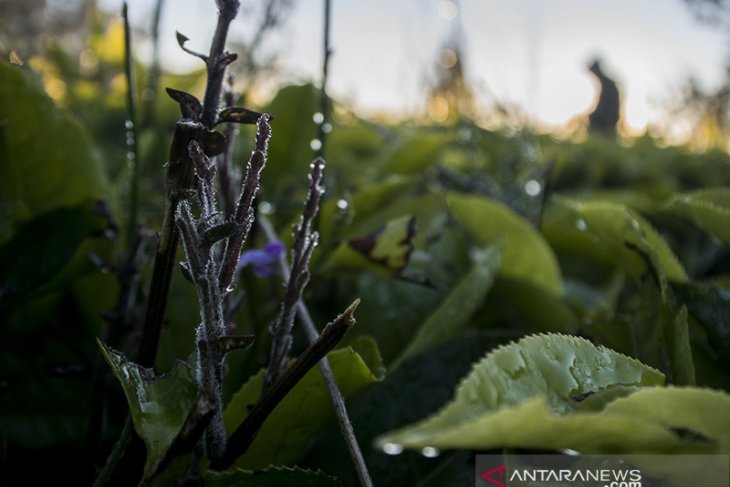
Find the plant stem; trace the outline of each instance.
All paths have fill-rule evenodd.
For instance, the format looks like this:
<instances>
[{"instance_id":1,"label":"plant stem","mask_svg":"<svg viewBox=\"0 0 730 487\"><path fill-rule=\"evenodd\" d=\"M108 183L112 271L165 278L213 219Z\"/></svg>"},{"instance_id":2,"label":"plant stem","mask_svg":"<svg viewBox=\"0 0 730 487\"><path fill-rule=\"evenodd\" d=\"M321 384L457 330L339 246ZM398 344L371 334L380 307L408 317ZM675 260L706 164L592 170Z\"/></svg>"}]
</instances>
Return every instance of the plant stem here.
<instances>
[{"instance_id":1,"label":"plant stem","mask_svg":"<svg viewBox=\"0 0 730 487\"><path fill-rule=\"evenodd\" d=\"M128 117L126 128L127 156L130 186L128 217L126 233L127 241L127 246L131 248L135 239L138 214L139 185L138 168L138 137L136 108L137 104L136 97L136 84L133 69L133 62L131 48L131 37L127 1L123 3L122 13L124 25L124 69L127 82L127 94L126 98Z\"/></svg>"},{"instance_id":2,"label":"plant stem","mask_svg":"<svg viewBox=\"0 0 730 487\"><path fill-rule=\"evenodd\" d=\"M152 18L151 28L152 38L152 60L146 80L142 98L144 102L144 111L142 119L142 128L147 128L153 125L155 120L155 116L156 102L159 88L160 74L161 70L160 65L159 27L164 0L156 0Z\"/></svg>"},{"instance_id":3,"label":"plant stem","mask_svg":"<svg viewBox=\"0 0 730 487\"><path fill-rule=\"evenodd\" d=\"M272 329L272 341L270 358L264 381L264 390L271 386L283 372L287 362L292 340L291 332L295 318L297 304L300 300L304 289L309 279L308 265L313 251L318 241L318 234L311 231L313 221L318 211L321 197L324 190L321 184L323 178L324 160L318 157L312 164L310 175L310 188L299 223L294 229L294 242L291 249L292 259L291 270L286 280L286 290L279 315Z\"/></svg>"},{"instance_id":4,"label":"plant stem","mask_svg":"<svg viewBox=\"0 0 730 487\"><path fill-rule=\"evenodd\" d=\"M228 31L230 24L237 14L240 5L238 0L216 0L219 10L218 20L207 62L207 82L203 105L201 121L206 127L212 128L216 121L220 99L227 63L221 62L226 55L225 46Z\"/></svg>"},{"instance_id":5,"label":"plant stem","mask_svg":"<svg viewBox=\"0 0 730 487\"><path fill-rule=\"evenodd\" d=\"M320 142L320 146L316 153L317 157L324 157L325 153L325 146L327 134L329 104L329 100L326 91L329 67L329 60L332 52L330 44L330 18L331 4L330 0L324 0L324 21L322 77L320 91L320 112L322 115L322 120L318 127L318 139Z\"/></svg>"},{"instance_id":6,"label":"plant stem","mask_svg":"<svg viewBox=\"0 0 730 487\"><path fill-rule=\"evenodd\" d=\"M117 465L123 456L127 446L131 440L133 432L133 427L131 415L128 415L123 429L121 434L108 458L106 463L98 475L92 487L102 487L107 485L111 479L113 475Z\"/></svg>"},{"instance_id":7,"label":"plant stem","mask_svg":"<svg viewBox=\"0 0 730 487\"><path fill-rule=\"evenodd\" d=\"M164 218L157 245L149 289L148 300L137 363L145 367L152 367L155 360L173 271L176 266L176 256L179 237L179 233L174 223L174 217L180 202L193 187L193 165L188 153L188 144L199 137L201 126L197 124L181 121L176 124L176 128L170 150L167 174L167 197Z\"/></svg>"},{"instance_id":8,"label":"plant stem","mask_svg":"<svg viewBox=\"0 0 730 487\"><path fill-rule=\"evenodd\" d=\"M332 370L327 358L325 356L320 362L319 367L337 418L341 433L346 444L361 486L366 487L372 487L372 481L347 412L344 398L336 383ZM314 343L318 337L318 332L305 303L300 300L297 304L297 313L310 343ZM271 242L279 240L268 218L264 215L258 215L257 220L265 235L267 240ZM279 268L285 281L289 279L289 265L284 254L279 257Z\"/></svg>"}]
</instances>

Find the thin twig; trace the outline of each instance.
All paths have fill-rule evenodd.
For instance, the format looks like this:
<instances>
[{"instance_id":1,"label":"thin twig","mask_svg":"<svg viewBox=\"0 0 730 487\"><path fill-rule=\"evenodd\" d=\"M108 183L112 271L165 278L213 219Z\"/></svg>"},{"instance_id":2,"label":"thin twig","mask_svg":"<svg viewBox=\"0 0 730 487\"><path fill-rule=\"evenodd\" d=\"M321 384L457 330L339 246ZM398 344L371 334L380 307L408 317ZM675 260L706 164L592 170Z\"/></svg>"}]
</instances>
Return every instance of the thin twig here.
<instances>
[{"instance_id":1,"label":"thin twig","mask_svg":"<svg viewBox=\"0 0 730 487\"><path fill-rule=\"evenodd\" d=\"M159 28L164 0L156 0L155 6L152 17L151 29L152 39L152 60L146 80L142 98L144 102L144 112L141 125L143 129L154 125L155 116L156 102L159 88L160 74L161 73L160 62Z\"/></svg>"},{"instance_id":2,"label":"thin twig","mask_svg":"<svg viewBox=\"0 0 730 487\"><path fill-rule=\"evenodd\" d=\"M225 74L226 66L235 59L235 55L231 55L226 51L225 46L228 30L231 23L236 16L240 4L238 0L216 0L219 11L218 21L211 46L210 53L207 59L207 82L203 105L201 121L206 127L212 128L217 120L221 92Z\"/></svg>"},{"instance_id":3,"label":"thin twig","mask_svg":"<svg viewBox=\"0 0 730 487\"><path fill-rule=\"evenodd\" d=\"M272 341L270 358L264 382L264 390L271 386L282 373L287 362L292 340L291 332L296 312L296 307L301 298L304 289L309 279L308 265L313 251L318 242L318 234L311 231L312 223L318 211L321 196L324 191L321 182L323 178L324 160L318 157L311 165L309 193L305 202L300 222L294 229L294 242L291 250L292 258L291 271L287 280L285 293L280 312L277 319L272 328Z\"/></svg>"},{"instance_id":4,"label":"thin twig","mask_svg":"<svg viewBox=\"0 0 730 487\"><path fill-rule=\"evenodd\" d=\"M334 320L326 325L316 341L312 343L268 390L264 391L258 401L241 424L236 429L229 438L226 450L222 457L210 463L213 470L223 470L227 468L241 455L246 452L266 419L280 402L311 368L319 362L341 341L345 334L355 323L354 312L360 301L356 300L340 315Z\"/></svg>"},{"instance_id":5,"label":"thin twig","mask_svg":"<svg viewBox=\"0 0 730 487\"><path fill-rule=\"evenodd\" d=\"M372 487L373 484L366 464L347 412L344 398L336 383L335 377L326 356L320 362L319 366L340 428L341 434L346 444L361 486L366 487ZM305 303L300 300L297 304L297 313L309 342L314 343L319 335ZM259 214L256 218L268 241L272 242L279 240L267 216ZM279 269L284 280L289 280L289 266L285 254L280 254L279 259Z\"/></svg>"},{"instance_id":6,"label":"thin twig","mask_svg":"<svg viewBox=\"0 0 730 487\"><path fill-rule=\"evenodd\" d=\"M218 280L220 289L226 292L231 288L241 250L251 229L254 220L253 203L259 187L261 173L266 162L268 150L268 145L271 134L271 128L269 124L269 116L265 114L259 117L255 148L251 155L247 165L247 169L242 188L233 219L237 226L236 232L227 240Z\"/></svg>"},{"instance_id":7,"label":"thin twig","mask_svg":"<svg viewBox=\"0 0 730 487\"><path fill-rule=\"evenodd\" d=\"M102 487L108 485L116 469L116 467L124 454L127 446L132 438L134 428L133 425L131 415L128 415L121 434L108 458L106 463L98 475L92 487Z\"/></svg>"},{"instance_id":8,"label":"thin twig","mask_svg":"<svg viewBox=\"0 0 730 487\"><path fill-rule=\"evenodd\" d=\"M125 1L122 8L122 13L124 25L124 69L127 82L127 94L126 99L128 115L126 126L127 157L129 176L129 198L128 219L126 231L127 245L130 249L136 238L135 234L137 226L139 190L138 161L138 137L136 108L137 104L136 95L136 85L133 68L133 62L131 48L131 36L127 2Z\"/></svg>"},{"instance_id":9,"label":"thin twig","mask_svg":"<svg viewBox=\"0 0 730 487\"><path fill-rule=\"evenodd\" d=\"M234 122L230 121L225 123L224 132L226 140L226 147L222 154L216 158L217 169L219 185L221 190L223 207L226 217L231 217L235 211L236 199L236 190L240 185L240 172L233 164L233 153L235 146L235 140L236 126ZM229 75L228 79L224 88L224 105L228 107L234 106L233 78Z\"/></svg>"},{"instance_id":10,"label":"thin twig","mask_svg":"<svg viewBox=\"0 0 730 487\"><path fill-rule=\"evenodd\" d=\"M171 146L167 172L167 197L164 218L157 245L148 295L148 300L137 363L145 367L152 367L155 361L173 270L177 267L176 255L179 237L179 233L174 223L174 216L181 200L188 196L193 187L193 165L188 153L188 144L199 137L200 125L180 120L177 125Z\"/></svg>"},{"instance_id":11,"label":"thin twig","mask_svg":"<svg viewBox=\"0 0 730 487\"><path fill-rule=\"evenodd\" d=\"M329 100L327 94L327 85L329 66L329 61L332 51L330 44L330 40L331 4L330 0L324 0L324 20L323 53L322 76L320 91L320 112L322 116L318 126L318 139L320 143L319 147L315 154L319 157L325 157L325 151L326 139L330 126L328 121L329 105Z\"/></svg>"}]
</instances>

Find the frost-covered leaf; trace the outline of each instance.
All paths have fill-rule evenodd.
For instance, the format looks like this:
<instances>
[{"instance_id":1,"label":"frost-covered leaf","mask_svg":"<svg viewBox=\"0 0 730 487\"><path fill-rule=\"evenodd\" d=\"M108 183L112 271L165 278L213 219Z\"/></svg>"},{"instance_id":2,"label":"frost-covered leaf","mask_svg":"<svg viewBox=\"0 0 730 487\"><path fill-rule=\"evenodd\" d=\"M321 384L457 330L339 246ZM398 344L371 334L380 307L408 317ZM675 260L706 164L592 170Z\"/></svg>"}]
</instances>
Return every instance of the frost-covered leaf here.
<instances>
[{"instance_id":1,"label":"frost-covered leaf","mask_svg":"<svg viewBox=\"0 0 730 487\"><path fill-rule=\"evenodd\" d=\"M479 448L516 445L511 442L504 443L506 432L513 432L514 439L528 434L532 442L535 432L561 426L547 420L544 426L536 429L534 418L529 419L530 428L522 423L533 413L543 421L551 415L571 412L585 395L615 386L648 386L661 384L664 378L658 371L633 359L603 347L596 347L585 339L564 335L549 334L531 336L497 349L478 362L459 386L452 401L432 417L405 429L384 435L376 441L379 447L389 442L416 448L425 446ZM549 436L543 439L543 444L531 446L549 448Z\"/></svg>"},{"instance_id":2,"label":"frost-covered leaf","mask_svg":"<svg viewBox=\"0 0 730 487\"><path fill-rule=\"evenodd\" d=\"M499 251L494 248L474 249L472 268L444 299L423 323L400 356L394 363L392 367L397 367L403 360L420 353L458 335L468 323L474 313L483 303L494 281L494 277L499 268L500 259Z\"/></svg>"},{"instance_id":3,"label":"frost-covered leaf","mask_svg":"<svg viewBox=\"0 0 730 487\"><path fill-rule=\"evenodd\" d=\"M527 221L505 206L495 201L483 197L452 195L448 200L451 211L455 216L469 231L479 245L494 245L498 247L502 256L500 275L514 279L526 281L542 287L557 297L563 293L563 286L561 273L554 253L542 236Z\"/></svg>"},{"instance_id":4,"label":"frost-covered leaf","mask_svg":"<svg viewBox=\"0 0 730 487\"><path fill-rule=\"evenodd\" d=\"M724 187L722 188L712 188L699 190L674 196L667 204L667 209L691 220L702 229L716 237L730 247L730 188Z\"/></svg>"},{"instance_id":5,"label":"frost-covered leaf","mask_svg":"<svg viewBox=\"0 0 730 487\"><path fill-rule=\"evenodd\" d=\"M634 211L620 204L605 202L581 202L563 198L554 198L545 213L542 228L545 237L553 246L567 253L588 257L622 267L635 277L639 277L647 271L647 264L645 256L649 257L652 265L659 269L669 280L682 282L687 280L686 272L665 241L647 221Z\"/></svg>"},{"instance_id":6,"label":"frost-covered leaf","mask_svg":"<svg viewBox=\"0 0 730 487\"><path fill-rule=\"evenodd\" d=\"M241 469L234 469L224 472L208 471L205 476L205 486L210 487L321 487L337 487L341 485L337 479L319 471L304 470L298 467L272 467L265 470L249 471Z\"/></svg>"},{"instance_id":7,"label":"frost-covered leaf","mask_svg":"<svg viewBox=\"0 0 730 487\"><path fill-rule=\"evenodd\" d=\"M247 469L258 469L273 465L288 465L298 460L305 452L308 444L314 435L333 414L331 403L318 366L314 367L297 384L280 403L265 422L248 451L236 461L236 466ZM362 339L355 346L333 351L327 356L339 388L345 398L351 396L379 379L382 372L379 358L374 341L370 339ZM233 397L224 410L224 419L229 435L243 421L248 412L249 407L254 405L261 392L265 371L262 370L250 379ZM362 355L355 350L365 348Z\"/></svg>"},{"instance_id":8,"label":"frost-covered leaf","mask_svg":"<svg viewBox=\"0 0 730 487\"><path fill-rule=\"evenodd\" d=\"M110 365L115 376L119 381L127 398L135 429L147 447L146 473L151 473L163 458L180 431L197 398L197 388L194 368L191 362L178 362L171 372L165 375L156 377L151 369L147 369L126 359L123 355L109 348L100 341L99 345L106 361Z\"/></svg>"}]
</instances>

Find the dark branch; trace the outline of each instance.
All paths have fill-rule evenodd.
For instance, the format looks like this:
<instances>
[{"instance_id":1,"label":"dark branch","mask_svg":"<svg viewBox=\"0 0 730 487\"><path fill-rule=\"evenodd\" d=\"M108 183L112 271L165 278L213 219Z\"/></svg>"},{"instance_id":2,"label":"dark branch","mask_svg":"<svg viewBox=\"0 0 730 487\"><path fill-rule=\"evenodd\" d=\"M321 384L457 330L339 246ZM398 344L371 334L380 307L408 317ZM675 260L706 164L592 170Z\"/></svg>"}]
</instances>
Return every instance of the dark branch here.
<instances>
[{"instance_id":1,"label":"dark branch","mask_svg":"<svg viewBox=\"0 0 730 487\"><path fill-rule=\"evenodd\" d=\"M241 455L246 452L266 419L280 402L299 381L303 378L305 374L342 340L345 334L355 323L354 312L360 301L356 300L340 315L333 321L326 325L318 339L307 348L299 357L270 388L264 391L256 404L244 420L229 438L226 450L221 458L210 463L213 470L223 470L227 468Z\"/></svg>"}]
</instances>

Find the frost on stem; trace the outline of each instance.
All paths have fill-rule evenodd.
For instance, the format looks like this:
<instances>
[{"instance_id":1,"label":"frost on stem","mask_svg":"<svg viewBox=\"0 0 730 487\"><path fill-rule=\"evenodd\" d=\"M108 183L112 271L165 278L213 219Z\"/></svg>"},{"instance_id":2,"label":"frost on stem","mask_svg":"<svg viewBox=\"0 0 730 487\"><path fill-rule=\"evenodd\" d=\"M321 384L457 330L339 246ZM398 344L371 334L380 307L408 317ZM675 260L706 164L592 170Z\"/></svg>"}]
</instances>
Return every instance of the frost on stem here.
<instances>
[{"instance_id":1,"label":"frost on stem","mask_svg":"<svg viewBox=\"0 0 730 487\"><path fill-rule=\"evenodd\" d=\"M321 197L324 192L322 181L325 162L322 158L317 158L310 166L310 187L303 209L299 224L294 226L294 241L291 252L292 256L291 268L279 316L271 329L273 337L270 359L264 383L264 390L270 387L281 375L287 362L292 340L291 333L298 303L301 299L303 291L309 279L309 263L312 253L318 242L318 233L311 231L311 225L318 212Z\"/></svg>"}]
</instances>

